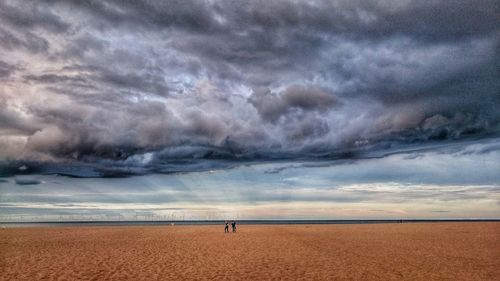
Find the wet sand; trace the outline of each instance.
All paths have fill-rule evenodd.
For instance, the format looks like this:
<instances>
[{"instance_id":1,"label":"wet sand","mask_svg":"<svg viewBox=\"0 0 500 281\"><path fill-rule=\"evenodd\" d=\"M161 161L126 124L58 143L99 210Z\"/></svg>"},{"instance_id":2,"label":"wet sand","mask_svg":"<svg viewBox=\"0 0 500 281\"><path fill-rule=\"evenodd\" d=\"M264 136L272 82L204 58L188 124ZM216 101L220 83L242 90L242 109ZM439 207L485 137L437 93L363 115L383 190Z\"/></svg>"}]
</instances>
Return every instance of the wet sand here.
<instances>
[{"instance_id":1,"label":"wet sand","mask_svg":"<svg viewBox=\"0 0 500 281\"><path fill-rule=\"evenodd\" d=\"M14 228L0 229L0 280L500 280L500 223L432 223L345 225L240 225L237 233L224 234L222 226L153 226Z\"/></svg>"}]
</instances>

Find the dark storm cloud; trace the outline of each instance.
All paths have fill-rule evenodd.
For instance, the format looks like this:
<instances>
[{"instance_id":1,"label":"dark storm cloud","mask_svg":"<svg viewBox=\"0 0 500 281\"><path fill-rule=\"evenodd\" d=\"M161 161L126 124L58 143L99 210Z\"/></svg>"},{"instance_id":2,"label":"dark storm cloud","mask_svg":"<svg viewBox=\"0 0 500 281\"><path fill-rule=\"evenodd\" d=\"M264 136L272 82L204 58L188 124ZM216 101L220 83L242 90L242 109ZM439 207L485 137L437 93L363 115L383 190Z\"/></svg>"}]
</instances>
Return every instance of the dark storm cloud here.
<instances>
[{"instance_id":1,"label":"dark storm cloud","mask_svg":"<svg viewBox=\"0 0 500 281\"><path fill-rule=\"evenodd\" d=\"M9 108L7 101L7 99L0 97L0 136L5 135L3 136L22 134L32 134L39 128L34 124L32 124L31 120L22 116L20 116L18 111L14 109Z\"/></svg>"},{"instance_id":2,"label":"dark storm cloud","mask_svg":"<svg viewBox=\"0 0 500 281\"><path fill-rule=\"evenodd\" d=\"M15 179L15 183L18 185L37 185L42 183L42 181L35 178L27 177L22 177L16 176Z\"/></svg>"},{"instance_id":3,"label":"dark storm cloud","mask_svg":"<svg viewBox=\"0 0 500 281\"><path fill-rule=\"evenodd\" d=\"M167 1L95 1L91 0L89 1L45 1L58 4L67 8L77 8L81 11L86 13L101 24L106 24L103 27L111 28L116 26L128 28L137 28L142 27L154 29L160 29L165 27L174 26L181 27L196 31L209 29L215 23L213 9L204 1L197 1L193 0L183 1L179 0Z\"/></svg>"},{"instance_id":4,"label":"dark storm cloud","mask_svg":"<svg viewBox=\"0 0 500 281\"><path fill-rule=\"evenodd\" d=\"M267 121L275 121L283 115L292 111L295 109L307 112L308 111L314 111L323 112L327 110L336 103L336 97L331 93L329 93L323 89L311 87L291 86L281 93L277 94L273 94L268 90L257 90L253 92L249 99L249 101L257 110L262 118Z\"/></svg>"},{"instance_id":5,"label":"dark storm cloud","mask_svg":"<svg viewBox=\"0 0 500 281\"><path fill-rule=\"evenodd\" d=\"M4 50L12 51L21 48L26 50L32 53L42 53L47 51L49 47L49 42L43 38L31 32L27 32L23 34L14 34L0 27L0 44Z\"/></svg>"},{"instance_id":6,"label":"dark storm cloud","mask_svg":"<svg viewBox=\"0 0 500 281\"><path fill-rule=\"evenodd\" d=\"M0 79L4 79L7 78L19 68L14 65L9 64L3 61L0 61Z\"/></svg>"},{"instance_id":7,"label":"dark storm cloud","mask_svg":"<svg viewBox=\"0 0 500 281\"><path fill-rule=\"evenodd\" d=\"M86 81L83 78L79 77L74 77L62 75L50 74L44 74L42 75L27 75L24 77L27 82L41 83L44 84L63 83L70 82L82 82Z\"/></svg>"},{"instance_id":8,"label":"dark storm cloud","mask_svg":"<svg viewBox=\"0 0 500 281\"><path fill-rule=\"evenodd\" d=\"M71 8L77 8L96 19L107 23L107 29L122 25L127 28L147 28L156 29L171 26L197 32L245 30L254 27L272 29L283 28L287 29L302 28L321 32L346 34L350 36L357 35L374 38L397 34L409 34L430 40L446 40L497 32L497 6L495 1L484 1L480 3L473 1L431 1L427 2L413 1L250 1L243 2L232 1L124 1L42 1L55 6L63 6ZM30 7L30 14L36 18L28 21L33 22L39 18L55 26L64 26L57 17L44 9Z\"/></svg>"},{"instance_id":9,"label":"dark storm cloud","mask_svg":"<svg viewBox=\"0 0 500 281\"><path fill-rule=\"evenodd\" d=\"M6 24L8 24L17 29L38 29L38 28L58 33L67 31L70 25L64 21L48 7L43 5L39 5L35 2L27 2L17 3L8 1L0 3L0 19Z\"/></svg>"},{"instance_id":10,"label":"dark storm cloud","mask_svg":"<svg viewBox=\"0 0 500 281\"><path fill-rule=\"evenodd\" d=\"M354 158L372 151L404 150L403 146L424 146L430 142L452 143L466 139L498 138L500 114L497 108L500 103L498 5L493 1L128 1L105 1L4 1L0 6L0 79L5 82L0 85L0 158L7 173L21 173L16 167L28 163L38 171L76 176L122 176L152 172L172 172L231 167L240 161L273 159ZM76 172L65 169L56 163L74 164Z\"/></svg>"}]
</instances>

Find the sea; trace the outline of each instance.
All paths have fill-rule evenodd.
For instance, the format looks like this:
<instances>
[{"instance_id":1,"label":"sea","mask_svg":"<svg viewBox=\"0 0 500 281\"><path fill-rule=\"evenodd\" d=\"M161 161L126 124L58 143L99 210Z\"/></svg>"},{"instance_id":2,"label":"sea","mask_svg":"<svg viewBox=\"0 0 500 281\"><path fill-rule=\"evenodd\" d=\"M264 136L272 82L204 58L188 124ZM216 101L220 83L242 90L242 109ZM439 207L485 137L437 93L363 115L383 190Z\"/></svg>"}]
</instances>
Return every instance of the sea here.
<instances>
[{"instance_id":1,"label":"sea","mask_svg":"<svg viewBox=\"0 0 500 281\"><path fill-rule=\"evenodd\" d=\"M171 226L180 225L224 225L226 220L166 220L150 221L124 220L122 221L40 221L18 222L12 221L4 222L0 222L0 228L23 227L56 227L60 226L64 227L75 226L139 226L143 225L152 226L163 226L167 225ZM486 219L401 219L373 219L361 220L357 219L339 220L235 220L236 223L242 225L283 225L328 224L386 224L409 223L426 223L459 222L500 222L500 218L492 219ZM227 221L232 222L233 220Z\"/></svg>"}]
</instances>

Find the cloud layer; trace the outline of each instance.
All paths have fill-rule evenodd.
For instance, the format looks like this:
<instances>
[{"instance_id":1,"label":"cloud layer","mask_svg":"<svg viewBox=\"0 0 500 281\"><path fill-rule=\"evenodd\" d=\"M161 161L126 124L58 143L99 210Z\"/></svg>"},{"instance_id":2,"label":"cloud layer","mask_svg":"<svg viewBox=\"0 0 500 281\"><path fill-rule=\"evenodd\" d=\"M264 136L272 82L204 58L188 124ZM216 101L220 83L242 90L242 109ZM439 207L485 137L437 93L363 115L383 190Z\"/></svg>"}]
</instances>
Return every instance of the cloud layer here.
<instances>
[{"instance_id":1,"label":"cloud layer","mask_svg":"<svg viewBox=\"0 0 500 281\"><path fill-rule=\"evenodd\" d=\"M36 220L86 220L151 219L152 214L157 219L305 219L394 218L500 218L500 162L500 150L491 151L499 142L479 145L471 144L447 153L432 151L392 155L386 157L359 161L335 161L336 165L322 165L316 161L285 163L266 163L255 165L244 165L231 169L197 173L153 174L129 178L71 178L54 175L20 175L5 179L0 188L0 221Z\"/></svg>"},{"instance_id":2,"label":"cloud layer","mask_svg":"<svg viewBox=\"0 0 500 281\"><path fill-rule=\"evenodd\" d=\"M0 175L43 172L82 176L117 176L149 172L171 172L209 169L234 165L243 160L326 158L350 158L357 151L376 151L408 145L424 146L431 142L447 142L498 137L500 114L497 108L500 103L498 6L492 1L251 1L244 3L237 1L22 1L1 1L0 11Z\"/></svg>"}]
</instances>

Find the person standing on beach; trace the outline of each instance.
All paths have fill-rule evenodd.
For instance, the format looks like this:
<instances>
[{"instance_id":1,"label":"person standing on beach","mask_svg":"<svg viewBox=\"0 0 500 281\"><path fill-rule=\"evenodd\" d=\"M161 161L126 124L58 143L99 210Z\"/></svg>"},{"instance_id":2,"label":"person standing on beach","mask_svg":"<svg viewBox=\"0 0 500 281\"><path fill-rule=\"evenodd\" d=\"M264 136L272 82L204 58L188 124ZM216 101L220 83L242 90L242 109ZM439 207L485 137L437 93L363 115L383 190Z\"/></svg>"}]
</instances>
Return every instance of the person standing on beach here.
<instances>
[{"instance_id":1,"label":"person standing on beach","mask_svg":"<svg viewBox=\"0 0 500 281\"><path fill-rule=\"evenodd\" d=\"M227 233L229 232L229 224L226 220L225 225L224 232Z\"/></svg>"},{"instance_id":2,"label":"person standing on beach","mask_svg":"<svg viewBox=\"0 0 500 281\"><path fill-rule=\"evenodd\" d=\"M232 232L236 232L236 222L234 221L231 223L232 227Z\"/></svg>"}]
</instances>

